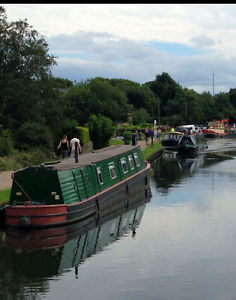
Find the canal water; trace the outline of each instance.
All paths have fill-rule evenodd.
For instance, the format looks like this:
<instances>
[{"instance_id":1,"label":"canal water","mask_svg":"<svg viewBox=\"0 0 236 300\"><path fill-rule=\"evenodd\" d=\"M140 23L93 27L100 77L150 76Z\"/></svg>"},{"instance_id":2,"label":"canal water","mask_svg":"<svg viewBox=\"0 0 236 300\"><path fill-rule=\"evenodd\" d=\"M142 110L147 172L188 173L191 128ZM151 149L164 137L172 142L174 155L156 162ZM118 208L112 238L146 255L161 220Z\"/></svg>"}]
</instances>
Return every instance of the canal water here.
<instances>
[{"instance_id":1,"label":"canal water","mask_svg":"<svg viewBox=\"0 0 236 300\"><path fill-rule=\"evenodd\" d=\"M0 230L0 299L35 299L60 300L71 299L88 300L92 299L101 300L173 300L232 300L236 298L236 156L236 141L231 138L208 140L208 153L202 153L196 158L180 159L173 153L165 153L157 160L152 163L152 175L150 183L152 195L148 201L141 200L128 210L116 212L98 220L92 217L88 222L54 230L44 230L23 233L5 229Z\"/></svg>"}]
</instances>

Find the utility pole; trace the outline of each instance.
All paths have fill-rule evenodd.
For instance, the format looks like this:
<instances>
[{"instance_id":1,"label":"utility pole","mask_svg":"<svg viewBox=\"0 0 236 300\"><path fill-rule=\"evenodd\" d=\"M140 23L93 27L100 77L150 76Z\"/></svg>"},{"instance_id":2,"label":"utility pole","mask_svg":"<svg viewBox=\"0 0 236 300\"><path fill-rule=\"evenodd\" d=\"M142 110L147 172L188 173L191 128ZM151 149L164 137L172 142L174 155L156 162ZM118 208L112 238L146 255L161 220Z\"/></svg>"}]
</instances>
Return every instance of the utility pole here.
<instances>
[{"instance_id":1,"label":"utility pole","mask_svg":"<svg viewBox=\"0 0 236 300\"><path fill-rule=\"evenodd\" d=\"M213 74L213 97L214 95L214 72Z\"/></svg>"},{"instance_id":2,"label":"utility pole","mask_svg":"<svg viewBox=\"0 0 236 300\"><path fill-rule=\"evenodd\" d=\"M158 123L160 127L160 98L159 97L157 98L158 102Z\"/></svg>"}]
</instances>

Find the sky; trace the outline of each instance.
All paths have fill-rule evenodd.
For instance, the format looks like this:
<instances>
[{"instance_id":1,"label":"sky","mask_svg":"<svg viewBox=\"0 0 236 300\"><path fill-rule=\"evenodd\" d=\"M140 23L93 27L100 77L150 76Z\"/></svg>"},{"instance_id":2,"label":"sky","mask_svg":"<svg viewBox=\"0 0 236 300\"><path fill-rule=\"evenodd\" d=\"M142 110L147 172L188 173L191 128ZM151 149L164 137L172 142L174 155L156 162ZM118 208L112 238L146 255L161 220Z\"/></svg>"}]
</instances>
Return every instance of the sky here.
<instances>
[{"instance_id":1,"label":"sky","mask_svg":"<svg viewBox=\"0 0 236 300\"><path fill-rule=\"evenodd\" d=\"M199 93L206 92L214 93L227 92L232 88L236 88L236 4L69 4L4 4L9 22L25 19L39 34L43 35L49 46L49 54L56 56L57 66L52 69L53 76L69 79L75 82L79 82L96 77L127 79L142 84L155 80L156 76L166 72L178 83L184 88L192 89Z\"/></svg>"}]
</instances>

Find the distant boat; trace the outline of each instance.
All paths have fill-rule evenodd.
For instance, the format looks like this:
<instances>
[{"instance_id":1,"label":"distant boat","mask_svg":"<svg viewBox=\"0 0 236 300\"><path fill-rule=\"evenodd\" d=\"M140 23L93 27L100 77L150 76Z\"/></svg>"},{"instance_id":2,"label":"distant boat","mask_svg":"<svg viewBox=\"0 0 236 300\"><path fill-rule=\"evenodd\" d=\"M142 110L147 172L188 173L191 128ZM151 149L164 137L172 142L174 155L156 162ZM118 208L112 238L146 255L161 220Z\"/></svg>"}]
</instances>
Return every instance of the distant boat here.
<instances>
[{"instance_id":1,"label":"distant boat","mask_svg":"<svg viewBox=\"0 0 236 300\"><path fill-rule=\"evenodd\" d=\"M177 152L178 147L178 143L180 139L183 134L179 132L167 132L169 133L165 133L163 139L161 143L164 148L164 149L171 150L176 150Z\"/></svg>"},{"instance_id":2,"label":"distant boat","mask_svg":"<svg viewBox=\"0 0 236 300\"><path fill-rule=\"evenodd\" d=\"M183 155L195 155L202 151L206 149L207 147L205 136L201 133L194 133L190 135L183 135L180 139L178 145L178 154L182 156Z\"/></svg>"},{"instance_id":3,"label":"distant boat","mask_svg":"<svg viewBox=\"0 0 236 300\"><path fill-rule=\"evenodd\" d=\"M148 196L150 188L149 183L149 179L151 171L150 164L144 160L140 147L141 146L121 145L103 148L90 153L84 154L79 156L79 162L76 163L74 159L70 158L55 162L51 162L36 166L30 167L14 172L12 177L13 181L9 205L5 206L5 222L7 226L24 227L51 227L64 225L81 220L91 215L102 211L110 207L117 208L126 206L132 201L132 197L137 193L144 192L144 196Z\"/></svg>"},{"instance_id":4,"label":"distant boat","mask_svg":"<svg viewBox=\"0 0 236 300\"><path fill-rule=\"evenodd\" d=\"M229 124L228 123L228 119L224 119L220 121L213 121L208 123L208 128L204 129L201 130L203 134L204 134L206 138L210 138L223 137L227 135L227 132L225 130L225 125Z\"/></svg>"}]
</instances>

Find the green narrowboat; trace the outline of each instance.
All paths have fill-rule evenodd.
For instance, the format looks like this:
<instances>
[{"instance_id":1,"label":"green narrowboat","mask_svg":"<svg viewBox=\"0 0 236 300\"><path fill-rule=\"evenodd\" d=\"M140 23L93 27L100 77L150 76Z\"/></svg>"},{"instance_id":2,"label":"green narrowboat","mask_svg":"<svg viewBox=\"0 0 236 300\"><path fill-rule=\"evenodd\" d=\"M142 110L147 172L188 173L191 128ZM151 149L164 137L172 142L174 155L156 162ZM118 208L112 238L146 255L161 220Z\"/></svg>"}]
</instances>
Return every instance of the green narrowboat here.
<instances>
[{"instance_id":1,"label":"green narrowboat","mask_svg":"<svg viewBox=\"0 0 236 300\"><path fill-rule=\"evenodd\" d=\"M201 151L205 151L207 148L206 140L204 135L201 133L192 133L194 134L187 135L183 135L180 139L178 143L178 155L183 156L189 156L187 155L193 156L198 155Z\"/></svg>"},{"instance_id":2,"label":"green narrowboat","mask_svg":"<svg viewBox=\"0 0 236 300\"><path fill-rule=\"evenodd\" d=\"M59 161L45 163L38 166L29 167L17 171L12 174L13 181L12 186L9 205L5 206L5 224L9 226L24 227L44 227L64 225L78 221L110 207L121 207L126 206L135 194L142 191L148 197L149 189L150 164L144 160L141 150L139 146L125 145L117 145L104 148L88 153L79 156L77 163L74 158L70 158Z\"/></svg>"}]
</instances>

